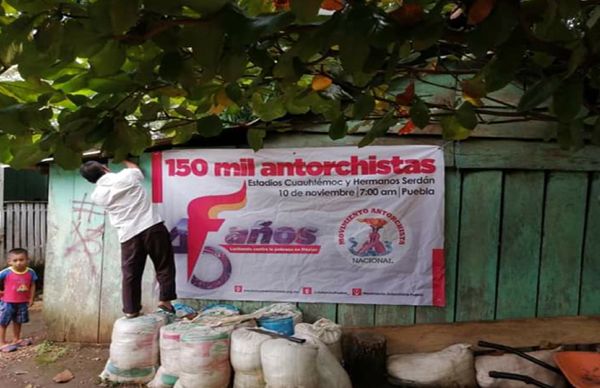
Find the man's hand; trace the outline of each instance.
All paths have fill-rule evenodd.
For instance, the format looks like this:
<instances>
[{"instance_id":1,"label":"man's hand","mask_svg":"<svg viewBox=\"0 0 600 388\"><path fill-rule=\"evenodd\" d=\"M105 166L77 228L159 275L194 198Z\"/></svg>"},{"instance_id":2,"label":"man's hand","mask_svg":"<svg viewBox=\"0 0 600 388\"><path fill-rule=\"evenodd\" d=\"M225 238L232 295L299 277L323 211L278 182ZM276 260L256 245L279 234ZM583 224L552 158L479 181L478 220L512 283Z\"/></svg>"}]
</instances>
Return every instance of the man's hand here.
<instances>
[{"instance_id":1,"label":"man's hand","mask_svg":"<svg viewBox=\"0 0 600 388\"><path fill-rule=\"evenodd\" d=\"M121 163L127 168L135 168L140 169L138 165L133 162L132 162L128 160L125 160Z\"/></svg>"},{"instance_id":2,"label":"man's hand","mask_svg":"<svg viewBox=\"0 0 600 388\"><path fill-rule=\"evenodd\" d=\"M29 301L28 306L28 307L32 307L34 303L34 300L33 299Z\"/></svg>"}]
</instances>

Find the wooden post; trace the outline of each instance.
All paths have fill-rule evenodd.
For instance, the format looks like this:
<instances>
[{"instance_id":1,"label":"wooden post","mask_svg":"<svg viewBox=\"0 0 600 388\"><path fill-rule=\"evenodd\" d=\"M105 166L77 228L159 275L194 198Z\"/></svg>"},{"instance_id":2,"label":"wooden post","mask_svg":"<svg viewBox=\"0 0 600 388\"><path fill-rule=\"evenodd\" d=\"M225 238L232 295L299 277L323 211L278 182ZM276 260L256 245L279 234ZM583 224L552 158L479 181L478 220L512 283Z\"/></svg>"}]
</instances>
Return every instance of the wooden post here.
<instances>
[{"instance_id":1,"label":"wooden post","mask_svg":"<svg viewBox=\"0 0 600 388\"><path fill-rule=\"evenodd\" d=\"M358 332L345 335L343 341L343 349L345 364L355 388L386 387L386 339L383 335L369 332Z\"/></svg>"}]
</instances>

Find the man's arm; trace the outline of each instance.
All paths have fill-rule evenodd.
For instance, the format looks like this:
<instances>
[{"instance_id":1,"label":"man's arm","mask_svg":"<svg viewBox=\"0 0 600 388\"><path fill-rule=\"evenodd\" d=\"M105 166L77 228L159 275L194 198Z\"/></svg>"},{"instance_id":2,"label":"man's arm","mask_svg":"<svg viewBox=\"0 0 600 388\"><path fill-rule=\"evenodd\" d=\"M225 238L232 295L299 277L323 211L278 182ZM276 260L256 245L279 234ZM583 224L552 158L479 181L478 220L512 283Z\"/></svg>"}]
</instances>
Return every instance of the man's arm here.
<instances>
[{"instance_id":1,"label":"man's arm","mask_svg":"<svg viewBox=\"0 0 600 388\"><path fill-rule=\"evenodd\" d=\"M140 169L138 165L137 164L133 162L128 160L125 160L121 163L127 168L131 168Z\"/></svg>"}]
</instances>

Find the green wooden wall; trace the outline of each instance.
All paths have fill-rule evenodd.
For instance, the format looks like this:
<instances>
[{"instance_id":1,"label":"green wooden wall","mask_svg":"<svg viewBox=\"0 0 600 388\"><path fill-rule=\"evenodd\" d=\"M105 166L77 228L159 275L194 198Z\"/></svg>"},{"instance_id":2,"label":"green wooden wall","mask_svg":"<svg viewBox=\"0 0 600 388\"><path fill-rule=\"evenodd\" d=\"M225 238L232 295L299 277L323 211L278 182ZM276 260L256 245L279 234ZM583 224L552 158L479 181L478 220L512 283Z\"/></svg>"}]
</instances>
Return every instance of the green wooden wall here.
<instances>
[{"instance_id":1,"label":"green wooden wall","mask_svg":"<svg viewBox=\"0 0 600 388\"><path fill-rule=\"evenodd\" d=\"M349 326L392 325L577 315L600 315L600 148L589 146L577 152L562 151L554 144L531 141L517 141L493 139L468 141L461 143L445 143L437 139L396 137L378 140L378 144L437 144L444 147L446 163L446 307L383 306L339 304L299 304L307 320L325 317ZM81 220L75 201L87 196L93 187L82 180L76 172L65 172L53 166L50 177L50 232L54 237L47 259L46 312L51 338L84 341L109 341L112 321L120 314L120 292L119 249L115 234L104 217L96 214ZM332 145L331 141L319 134L288 134L269 138L266 147L295 147ZM90 245L94 251L69 247L81 240L77 230L77 222L84 222L88 232L102 226L102 237ZM146 280L145 304L152 306L152 274L149 270ZM250 311L268 302L233 302L245 311ZM349 137L333 145L354 145L359 138ZM70 300L83 307L75 315L66 300ZM185 300L197 307L215 301ZM141 160L144 167L149 168L149 158Z\"/></svg>"}]
</instances>

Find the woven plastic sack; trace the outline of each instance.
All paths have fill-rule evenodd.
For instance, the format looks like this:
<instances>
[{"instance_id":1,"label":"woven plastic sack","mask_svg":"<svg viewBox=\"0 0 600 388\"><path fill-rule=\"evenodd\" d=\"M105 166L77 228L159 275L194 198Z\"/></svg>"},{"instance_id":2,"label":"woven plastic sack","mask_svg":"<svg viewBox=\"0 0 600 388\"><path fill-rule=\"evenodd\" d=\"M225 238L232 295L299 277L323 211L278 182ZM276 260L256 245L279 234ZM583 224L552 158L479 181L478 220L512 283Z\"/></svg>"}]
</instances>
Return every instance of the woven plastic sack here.
<instances>
[{"instance_id":1,"label":"woven plastic sack","mask_svg":"<svg viewBox=\"0 0 600 388\"><path fill-rule=\"evenodd\" d=\"M153 380L148 385L152 388L166 388L173 387L177 380L180 372L180 362L179 358L180 348L180 339L183 334L194 328L200 327L199 325L186 321L181 321L161 327L159 336L160 350L160 360L161 366Z\"/></svg>"},{"instance_id":2,"label":"woven plastic sack","mask_svg":"<svg viewBox=\"0 0 600 388\"><path fill-rule=\"evenodd\" d=\"M300 323L295 326L295 334L308 334L317 338L326 345L340 363L342 360L342 347L341 342L342 334L342 330L341 326L325 318L322 318L312 324L304 323Z\"/></svg>"},{"instance_id":3,"label":"woven plastic sack","mask_svg":"<svg viewBox=\"0 0 600 388\"><path fill-rule=\"evenodd\" d=\"M318 352L316 361L317 365L317 370L319 377L319 388L352 388L352 384L350 378L345 370L341 365L338 360L330 350L327 345L311 334L303 333L298 333L294 335L296 337L305 339L307 344L315 345L318 349Z\"/></svg>"},{"instance_id":4,"label":"woven plastic sack","mask_svg":"<svg viewBox=\"0 0 600 388\"><path fill-rule=\"evenodd\" d=\"M262 343L261 348L261 362L266 383L266 388L288 388L292 387L313 388L319 388L319 375L317 371L317 361L318 347L310 344L299 344L283 339L271 339Z\"/></svg>"},{"instance_id":5,"label":"woven plastic sack","mask_svg":"<svg viewBox=\"0 0 600 388\"><path fill-rule=\"evenodd\" d=\"M489 376L489 371L499 371L526 375L540 381L553 387L567 387L566 382L564 378L558 374L544 368L520 357L509 353L500 355L484 355L476 357L475 361L475 365L477 376L477 381L480 386L485 388L490 387L505 387L510 388L527 387L528 385L522 382L503 379L497 379ZM556 365L553 359L553 354L561 349L560 347L556 349L535 351L526 353L555 367Z\"/></svg>"},{"instance_id":6,"label":"woven plastic sack","mask_svg":"<svg viewBox=\"0 0 600 388\"><path fill-rule=\"evenodd\" d=\"M177 388L226 388L229 384L231 373L231 367L229 361L230 327L226 329L220 328L201 327L193 329L181 336L180 343L180 371L179 378L175 386Z\"/></svg>"},{"instance_id":7,"label":"woven plastic sack","mask_svg":"<svg viewBox=\"0 0 600 388\"><path fill-rule=\"evenodd\" d=\"M455 344L437 352L391 355L387 360L387 370L390 382L395 385L419 387L476 387L473 355L469 344Z\"/></svg>"},{"instance_id":8,"label":"woven plastic sack","mask_svg":"<svg viewBox=\"0 0 600 388\"><path fill-rule=\"evenodd\" d=\"M235 373L234 378L234 388L261 388L265 386L265 383L262 371L260 348L263 343L271 338L270 336L251 331L244 328L239 328L232 332L231 339L230 360Z\"/></svg>"},{"instance_id":9,"label":"woven plastic sack","mask_svg":"<svg viewBox=\"0 0 600 388\"><path fill-rule=\"evenodd\" d=\"M99 378L115 382L147 383L151 380L158 365L159 346L158 335L160 328L166 323L166 316L162 314L149 314L130 319L122 318L115 321L112 333L109 360Z\"/></svg>"}]
</instances>

